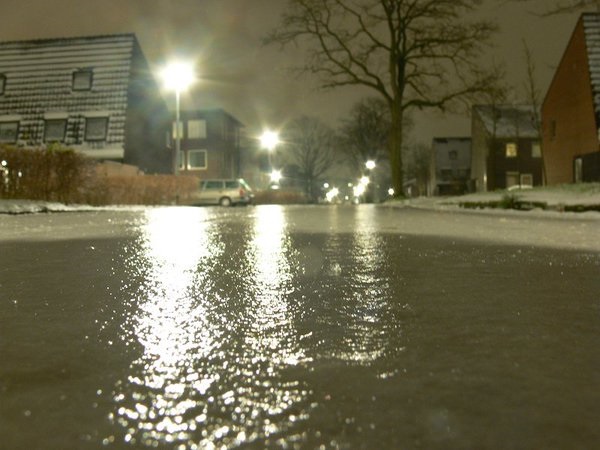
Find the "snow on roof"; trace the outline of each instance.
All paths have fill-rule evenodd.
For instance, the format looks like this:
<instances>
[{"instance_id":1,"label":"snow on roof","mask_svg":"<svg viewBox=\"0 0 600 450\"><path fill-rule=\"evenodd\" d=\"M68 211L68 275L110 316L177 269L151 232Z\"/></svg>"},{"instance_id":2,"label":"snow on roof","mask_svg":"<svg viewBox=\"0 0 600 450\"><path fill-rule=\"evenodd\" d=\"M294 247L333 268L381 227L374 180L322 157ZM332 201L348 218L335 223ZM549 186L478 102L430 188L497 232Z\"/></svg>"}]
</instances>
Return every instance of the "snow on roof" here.
<instances>
[{"instance_id":1,"label":"snow on roof","mask_svg":"<svg viewBox=\"0 0 600 450\"><path fill-rule=\"evenodd\" d=\"M0 115L21 115L20 133L36 140L42 136L44 114L48 112L81 116L90 111L109 111L111 118L107 139L108 143L122 141L124 119L127 106L127 95L131 81L133 60L140 47L134 34L110 35L0 42L0 72L4 81L4 89L0 96ZM90 73L90 88L74 89L74 74L80 71ZM81 132L79 124L67 129L67 142L76 141Z\"/></svg>"},{"instance_id":2,"label":"snow on roof","mask_svg":"<svg viewBox=\"0 0 600 450\"><path fill-rule=\"evenodd\" d=\"M596 115L600 116L600 13L584 13L582 16L588 59Z\"/></svg>"},{"instance_id":3,"label":"snow on roof","mask_svg":"<svg viewBox=\"0 0 600 450\"><path fill-rule=\"evenodd\" d=\"M514 138L518 137L535 139L539 138L539 133L535 126L533 107L526 105L478 105L473 107L474 114L479 116L488 133L498 138Z\"/></svg>"}]
</instances>

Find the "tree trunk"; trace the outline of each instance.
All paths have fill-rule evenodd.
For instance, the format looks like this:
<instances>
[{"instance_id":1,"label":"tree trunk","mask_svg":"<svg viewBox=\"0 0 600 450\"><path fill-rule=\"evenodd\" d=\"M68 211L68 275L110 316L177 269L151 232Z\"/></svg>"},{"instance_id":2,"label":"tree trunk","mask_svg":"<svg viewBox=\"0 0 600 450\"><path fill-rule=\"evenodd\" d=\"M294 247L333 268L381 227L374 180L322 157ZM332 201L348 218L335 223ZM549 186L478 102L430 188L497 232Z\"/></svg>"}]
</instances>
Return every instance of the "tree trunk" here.
<instances>
[{"instance_id":1,"label":"tree trunk","mask_svg":"<svg viewBox=\"0 0 600 450\"><path fill-rule=\"evenodd\" d=\"M388 146L389 150L389 156L391 168L393 195L396 198L404 198L402 153L403 133L402 121L403 115L399 107L392 107L392 121Z\"/></svg>"}]
</instances>

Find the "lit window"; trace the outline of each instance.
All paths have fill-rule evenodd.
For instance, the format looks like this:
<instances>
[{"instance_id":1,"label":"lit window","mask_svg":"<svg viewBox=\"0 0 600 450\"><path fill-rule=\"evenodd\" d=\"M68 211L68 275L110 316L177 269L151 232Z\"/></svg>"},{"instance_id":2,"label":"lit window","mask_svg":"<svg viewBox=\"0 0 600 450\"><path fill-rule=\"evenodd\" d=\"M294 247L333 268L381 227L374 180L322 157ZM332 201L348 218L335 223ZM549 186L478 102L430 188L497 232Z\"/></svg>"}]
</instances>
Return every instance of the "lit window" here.
<instances>
[{"instance_id":1,"label":"lit window","mask_svg":"<svg viewBox=\"0 0 600 450\"><path fill-rule=\"evenodd\" d=\"M96 118L86 118L85 137L85 141L97 141L106 140L108 127L108 118L104 117L100 117Z\"/></svg>"},{"instance_id":2,"label":"lit window","mask_svg":"<svg viewBox=\"0 0 600 450\"><path fill-rule=\"evenodd\" d=\"M67 121L63 119L59 119L55 120L45 120L44 137L45 142L61 142L64 140Z\"/></svg>"},{"instance_id":3,"label":"lit window","mask_svg":"<svg viewBox=\"0 0 600 450\"><path fill-rule=\"evenodd\" d=\"M0 74L0 95L4 94L6 85L6 77L4 74Z\"/></svg>"},{"instance_id":4,"label":"lit window","mask_svg":"<svg viewBox=\"0 0 600 450\"><path fill-rule=\"evenodd\" d=\"M19 122L0 122L0 142L7 143L16 143L18 135Z\"/></svg>"},{"instance_id":5,"label":"lit window","mask_svg":"<svg viewBox=\"0 0 600 450\"><path fill-rule=\"evenodd\" d=\"M542 154L541 153L541 147L540 143L535 143L535 141L532 145L532 157L535 158L541 158Z\"/></svg>"},{"instance_id":6,"label":"lit window","mask_svg":"<svg viewBox=\"0 0 600 450\"><path fill-rule=\"evenodd\" d=\"M80 70L73 73L72 84L72 89L75 91L82 91L91 90L92 86L93 72L90 70Z\"/></svg>"},{"instance_id":7,"label":"lit window","mask_svg":"<svg viewBox=\"0 0 600 450\"><path fill-rule=\"evenodd\" d=\"M174 140L177 140L177 138L182 139L183 139L183 123L182 121L179 122L178 133L177 135L177 131L176 122L173 122L172 125L172 135Z\"/></svg>"},{"instance_id":8,"label":"lit window","mask_svg":"<svg viewBox=\"0 0 600 450\"><path fill-rule=\"evenodd\" d=\"M207 165L207 154L206 150L188 150L188 169L206 169Z\"/></svg>"},{"instance_id":9,"label":"lit window","mask_svg":"<svg viewBox=\"0 0 600 450\"><path fill-rule=\"evenodd\" d=\"M202 139L207 137L206 126L206 120L188 120L188 139Z\"/></svg>"},{"instance_id":10,"label":"lit window","mask_svg":"<svg viewBox=\"0 0 600 450\"><path fill-rule=\"evenodd\" d=\"M513 158L517 157L517 144L515 143L507 143L505 149L505 156L508 158Z\"/></svg>"}]
</instances>

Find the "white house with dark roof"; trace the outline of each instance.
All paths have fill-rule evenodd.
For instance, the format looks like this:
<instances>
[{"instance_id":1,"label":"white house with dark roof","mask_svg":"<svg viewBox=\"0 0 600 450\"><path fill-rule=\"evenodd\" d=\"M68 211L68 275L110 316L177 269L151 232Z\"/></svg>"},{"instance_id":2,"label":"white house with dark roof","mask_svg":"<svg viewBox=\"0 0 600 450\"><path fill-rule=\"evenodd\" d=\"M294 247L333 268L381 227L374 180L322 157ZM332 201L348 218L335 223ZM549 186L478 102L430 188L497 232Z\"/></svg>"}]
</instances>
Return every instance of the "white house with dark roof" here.
<instances>
[{"instance_id":1,"label":"white house with dark roof","mask_svg":"<svg viewBox=\"0 0 600 450\"><path fill-rule=\"evenodd\" d=\"M24 147L38 147L50 142L59 142L94 159L116 161L137 166L147 173L168 173L172 171L171 152L166 143L170 127L170 115L138 42L134 34L111 35L7 42L0 42L0 143Z\"/></svg>"},{"instance_id":2,"label":"white house with dark roof","mask_svg":"<svg viewBox=\"0 0 600 450\"><path fill-rule=\"evenodd\" d=\"M548 184L555 184L577 182L600 181L600 13L586 13L581 15L559 64L542 105L543 143L544 158Z\"/></svg>"},{"instance_id":3,"label":"white house with dark roof","mask_svg":"<svg viewBox=\"0 0 600 450\"><path fill-rule=\"evenodd\" d=\"M542 157L539 132L536 126L535 114L531 106L525 105L477 105L472 108L471 147L471 179L472 188L478 191L489 191L509 188L515 186L535 186L543 184Z\"/></svg>"}]
</instances>

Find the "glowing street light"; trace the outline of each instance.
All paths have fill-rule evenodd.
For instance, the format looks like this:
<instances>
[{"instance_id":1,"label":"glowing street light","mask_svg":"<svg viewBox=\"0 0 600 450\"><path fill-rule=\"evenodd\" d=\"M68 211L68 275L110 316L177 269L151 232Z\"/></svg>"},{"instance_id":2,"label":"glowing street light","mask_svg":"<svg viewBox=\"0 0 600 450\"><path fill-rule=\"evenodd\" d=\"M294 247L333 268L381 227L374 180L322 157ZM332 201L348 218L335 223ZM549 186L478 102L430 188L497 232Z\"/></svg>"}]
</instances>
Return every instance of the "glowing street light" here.
<instances>
[{"instance_id":1,"label":"glowing street light","mask_svg":"<svg viewBox=\"0 0 600 450\"><path fill-rule=\"evenodd\" d=\"M273 183L278 184L282 178L282 172L279 170L273 170L270 175L270 178Z\"/></svg>"},{"instance_id":2,"label":"glowing street light","mask_svg":"<svg viewBox=\"0 0 600 450\"><path fill-rule=\"evenodd\" d=\"M181 141L180 124L180 96L181 92L186 90L195 82L195 77L193 67L190 63L180 62L173 62L164 68L161 73L161 77L165 88L175 92L176 100L176 112L175 135L176 146L173 161L173 171L176 176L178 173L178 159L180 152Z\"/></svg>"},{"instance_id":3,"label":"glowing street light","mask_svg":"<svg viewBox=\"0 0 600 450\"><path fill-rule=\"evenodd\" d=\"M369 161L366 161L365 165L368 170L373 170L376 166L376 165L375 161L371 160L367 160Z\"/></svg>"},{"instance_id":4,"label":"glowing street light","mask_svg":"<svg viewBox=\"0 0 600 450\"><path fill-rule=\"evenodd\" d=\"M362 185L366 187L370 182L370 178L367 176L362 176L359 181L360 185Z\"/></svg>"},{"instance_id":5,"label":"glowing street light","mask_svg":"<svg viewBox=\"0 0 600 450\"><path fill-rule=\"evenodd\" d=\"M271 169L273 168L272 163L272 154L275 149L280 142L278 133L274 131L269 130L265 130L260 137L261 147L267 149L268 153L268 157L269 167Z\"/></svg>"}]
</instances>

